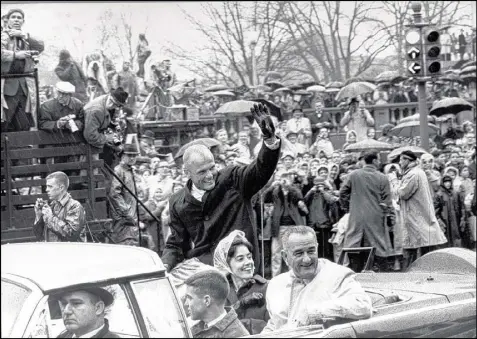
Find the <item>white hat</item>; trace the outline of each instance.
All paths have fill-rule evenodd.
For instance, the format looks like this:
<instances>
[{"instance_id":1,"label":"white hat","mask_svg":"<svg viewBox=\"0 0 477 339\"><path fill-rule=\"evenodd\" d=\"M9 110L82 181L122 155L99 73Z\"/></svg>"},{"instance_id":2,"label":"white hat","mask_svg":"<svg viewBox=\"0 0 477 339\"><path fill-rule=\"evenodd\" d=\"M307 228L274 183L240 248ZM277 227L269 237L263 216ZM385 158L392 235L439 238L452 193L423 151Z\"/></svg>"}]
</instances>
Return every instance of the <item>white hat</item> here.
<instances>
[{"instance_id":1,"label":"white hat","mask_svg":"<svg viewBox=\"0 0 477 339\"><path fill-rule=\"evenodd\" d=\"M61 81L56 84L56 87L57 91L64 93L75 93L75 86L68 82Z\"/></svg>"}]
</instances>

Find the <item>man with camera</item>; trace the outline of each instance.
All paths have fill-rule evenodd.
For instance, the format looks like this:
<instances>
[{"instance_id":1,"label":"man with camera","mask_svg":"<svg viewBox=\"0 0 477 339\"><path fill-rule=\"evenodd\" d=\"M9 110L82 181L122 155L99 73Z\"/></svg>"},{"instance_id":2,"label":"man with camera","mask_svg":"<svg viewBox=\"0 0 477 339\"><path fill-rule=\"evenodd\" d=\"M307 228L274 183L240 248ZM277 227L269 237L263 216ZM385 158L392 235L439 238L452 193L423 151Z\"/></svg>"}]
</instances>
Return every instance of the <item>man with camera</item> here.
<instances>
[{"instance_id":1,"label":"man with camera","mask_svg":"<svg viewBox=\"0 0 477 339\"><path fill-rule=\"evenodd\" d=\"M51 132L56 132L62 130L68 130L72 133L83 129L84 114L83 107L83 103L78 99L72 96L75 92L75 86L68 82L59 81L56 85L57 96L45 102L40 106L39 117L39 129Z\"/></svg>"},{"instance_id":2,"label":"man with camera","mask_svg":"<svg viewBox=\"0 0 477 339\"><path fill-rule=\"evenodd\" d=\"M25 20L25 15L22 9L11 9L6 15L7 25L1 34L1 75L31 73L35 69L38 56L44 49L44 42L36 39L21 30ZM5 117L5 121L2 125L2 132L28 131L31 127L35 126L35 104L36 100L35 89L35 81L33 77L15 77L2 80L2 104L4 108Z\"/></svg>"},{"instance_id":3,"label":"man with camera","mask_svg":"<svg viewBox=\"0 0 477 339\"><path fill-rule=\"evenodd\" d=\"M85 212L83 206L78 201L74 200L67 191L69 184L69 178L64 172L54 172L46 177L46 191L51 204L38 197L34 207L36 217L33 229L38 240L44 240L48 242L78 242L83 240L82 237L84 233L86 223L85 218Z\"/></svg>"},{"instance_id":4,"label":"man with camera","mask_svg":"<svg viewBox=\"0 0 477 339\"><path fill-rule=\"evenodd\" d=\"M84 106L85 121L83 134L86 140L93 148L94 154L103 153L103 158L110 167L116 162L116 155L121 151L125 127L118 123L117 119L120 109L125 105L129 95L122 87L118 87L109 93L98 97Z\"/></svg>"}]
</instances>

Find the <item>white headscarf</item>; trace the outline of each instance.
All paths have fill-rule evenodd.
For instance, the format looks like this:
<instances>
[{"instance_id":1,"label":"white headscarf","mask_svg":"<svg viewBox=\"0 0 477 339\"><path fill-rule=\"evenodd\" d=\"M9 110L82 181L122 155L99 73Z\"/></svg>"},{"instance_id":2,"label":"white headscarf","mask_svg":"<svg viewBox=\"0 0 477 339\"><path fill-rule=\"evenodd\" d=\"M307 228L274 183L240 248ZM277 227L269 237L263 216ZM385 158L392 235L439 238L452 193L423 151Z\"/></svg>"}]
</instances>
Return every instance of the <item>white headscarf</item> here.
<instances>
[{"instance_id":1,"label":"white headscarf","mask_svg":"<svg viewBox=\"0 0 477 339\"><path fill-rule=\"evenodd\" d=\"M228 274L232 274L230 267L227 261L228 253L233 242L237 238L242 239L248 242L243 231L238 230L234 230L227 236L219 242L215 250L214 255L214 267L218 269L222 273L227 276Z\"/></svg>"}]
</instances>

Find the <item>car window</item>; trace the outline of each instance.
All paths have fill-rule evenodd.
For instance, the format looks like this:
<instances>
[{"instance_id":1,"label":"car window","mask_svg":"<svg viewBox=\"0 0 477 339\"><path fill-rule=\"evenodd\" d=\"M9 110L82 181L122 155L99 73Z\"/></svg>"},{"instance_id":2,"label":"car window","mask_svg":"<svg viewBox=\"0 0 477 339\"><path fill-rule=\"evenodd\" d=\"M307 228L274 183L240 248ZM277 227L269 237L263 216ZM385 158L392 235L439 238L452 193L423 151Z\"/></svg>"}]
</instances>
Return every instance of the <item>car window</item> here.
<instances>
[{"instance_id":1,"label":"car window","mask_svg":"<svg viewBox=\"0 0 477 339\"><path fill-rule=\"evenodd\" d=\"M31 291L25 287L15 284L11 282L2 280L1 283L1 329L1 338L9 337L10 335L16 320L26 300L31 293Z\"/></svg>"},{"instance_id":2,"label":"car window","mask_svg":"<svg viewBox=\"0 0 477 339\"><path fill-rule=\"evenodd\" d=\"M137 282L132 282L132 286L137 299L150 336L154 338L183 338L188 336L187 330L187 326L181 313L180 307L174 295L174 292L168 279L151 279Z\"/></svg>"},{"instance_id":3,"label":"car window","mask_svg":"<svg viewBox=\"0 0 477 339\"><path fill-rule=\"evenodd\" d=\"M109 325L109 331L112 332L122 338L140 338L138 327L133 314L132 309L126 296L123 287L119 285L110 285L103 288L109 291L114 296L114 300L113 304L106 308L105 317L108 321ZM48 302L45 305L44 310L40 312L32 327L29 336L31 338L55 338L66 330L63 320L60 303L56 295L49 296Z\"/></svg>"}]
</instances>

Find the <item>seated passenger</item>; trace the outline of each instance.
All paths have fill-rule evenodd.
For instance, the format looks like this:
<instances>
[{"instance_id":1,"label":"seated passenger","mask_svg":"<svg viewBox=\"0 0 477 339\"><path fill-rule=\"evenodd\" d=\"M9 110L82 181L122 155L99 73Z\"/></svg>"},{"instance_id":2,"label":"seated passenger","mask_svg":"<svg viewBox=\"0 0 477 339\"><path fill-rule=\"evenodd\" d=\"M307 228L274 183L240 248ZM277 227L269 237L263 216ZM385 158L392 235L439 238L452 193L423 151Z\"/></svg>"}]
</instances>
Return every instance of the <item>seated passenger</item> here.
<instances>
[{"instance_id":1,"label":"seated passenger","mask_svg":"<svg viewBox=\"0 0 477 339\"><path fill-rule=\"evenodd\" d=\"M268 284L267 280L257 274L254 275L255 268L252 253L252 245L246 240L244 232L237 230L231 232L228 236L220 241L214 253L214 266L228 278L230 290L227 299L227 304L232 306L235 310L238 317L251 334L257 334L261 332L269 319L268 313L265 303L265 296Z\"/></svg>"},{"instance_id":2,"label":"seated passenger","mask_svg":"<svg viewBox=\"0 0 477 339\"><path fill-rule=\"evenodd\" d=\"M63 320L66 330L61 333L57 338L121 338L117 334L110 332L108 321L105 317L105 309L113 303L114 299L113 295L105 289L96 287L93 287L65 293L58 297Z\"/></svg>"},{"instance_id":3,"label":"seated passenger","mask_svg":"<svg viewBox=\"0 0 477 339\"><path fill-rule=\"evenodd\" d=\"M271 318L262 332L265 333L286 328L293 328L315 324L324 318L365 319L371 317L372 311L372 305L371 300L359 283L355 279L355 273L347 268L334 263L326 259L318 259L318 244L315 232L312 228L305 226L289 226L282 239L284 249L282 253L290 271L279 275L270 280L266 296L266 304Z\"/></svg>"},{"instance_id":4,"label":"seated passenger","mask_svg":"<svg viewBox=\"0 0 477 339\"><path fill-rule=\"evenodd\" d=\"M213 269L209 269L195 274L185 281L186 288L185 303L188 309L192 320L200 320L190 329L194 338L234 338L249 335L249 333L237 317L233 308L228 313L225 309L226 299L229 293L229 286L227 280L224 275L217 270Z\"/></svg>"}]
</instances>

